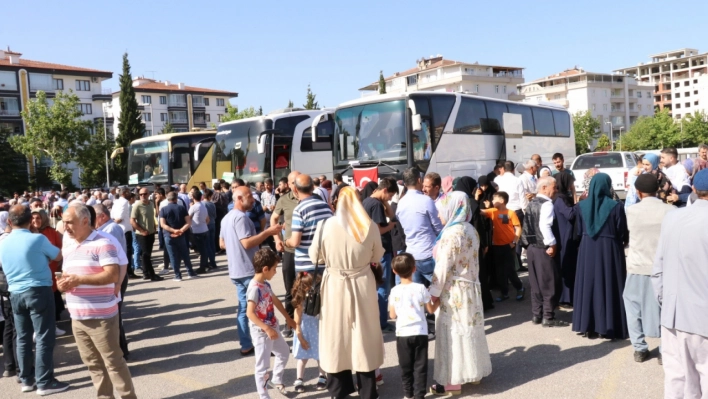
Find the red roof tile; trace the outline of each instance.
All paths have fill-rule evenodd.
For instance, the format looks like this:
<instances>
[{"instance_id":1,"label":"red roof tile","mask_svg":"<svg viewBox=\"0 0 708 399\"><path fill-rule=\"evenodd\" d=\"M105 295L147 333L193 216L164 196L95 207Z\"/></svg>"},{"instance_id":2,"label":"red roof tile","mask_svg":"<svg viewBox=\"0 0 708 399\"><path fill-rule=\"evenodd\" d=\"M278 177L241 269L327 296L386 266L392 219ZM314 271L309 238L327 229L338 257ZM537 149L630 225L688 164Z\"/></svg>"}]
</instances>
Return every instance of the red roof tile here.
<instances>
[{"instance_id":1,"label":"red roof tile","mask_svg":"<svg viewBox=\"0 0 708 399\"><path fill-rule=\"evenodd\" d=\"M110 75L107 77L112 77L112 72L86 68L77 67L59 64L36 61L20 58L18 64L11 63L9 59L0 59L0 66L7 66L19 68L31 68L53 70L59 71L93 73Z\"/></svg>"},{"instance_id":2,"label":"red roof tile","mask_svg":"<svg viewBox=\"0 0 708 399\"><path fill-rule=\"evenodd\" d=\"M157 81L153 82L143 83L137 86L134 86L134 90L139 93L141 90L160 91L171 91L194 92L212 93L215 94L229 95L230 97L234 97L238 96L238 93L221 90L202 88L190 86L185 85L183 89L179 89L178 84L171 84L167 85L163 82L158 82Z\"/></svg>"}]
</instances>

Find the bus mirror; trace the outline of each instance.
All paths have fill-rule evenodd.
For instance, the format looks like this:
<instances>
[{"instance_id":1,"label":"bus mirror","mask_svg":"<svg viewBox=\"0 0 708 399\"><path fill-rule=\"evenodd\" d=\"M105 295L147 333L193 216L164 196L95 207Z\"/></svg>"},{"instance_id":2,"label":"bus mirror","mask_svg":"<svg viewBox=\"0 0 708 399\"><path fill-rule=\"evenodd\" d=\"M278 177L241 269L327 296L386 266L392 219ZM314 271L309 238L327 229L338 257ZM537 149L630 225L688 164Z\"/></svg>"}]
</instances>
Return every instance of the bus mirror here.
<instances>
[{"instance_id":1,"label":"bus mirror","mask_svg":"<svg viewBox=\"0 0 708 399\"><path fill-rule=\"evenodd\" d=\"M111 154L110 158L113 159L119 155L119 154L123 154L125 151L125 147L121 147L114 149L114 150Z\"/></svg>"},{"instance_id":2,"label":"bus mirror","mask_svg":"<svg viewBox=\"0 0 708 399\"><path fill-rule=\"evenodd\" d=\"M322 122L329 120L329 114L327 113L323 113L314 117L311 127L312 141L313 143L317 141L317 126Z\"/></svg>"},{"instance_id":3,"label":"bus mirror","mask_svg":"<svg viewBox=\"0 0 708 399\"><path fill-rule=\"evenodd\" d=\"M417 114L416 106L414 101L411 99L409 99L408 102L408 107L410 108L412 116L413 115Z\"/></svg>"},{"instance_id":4,"label":"bus mirror","mask_svg":"<svg viewBox=\"0 0 708 399\"><path fill-rule=\"evenodd\" d=\"M257 150L258 154L262 154L266 153L266 136L275 134L276 130L270 129L272 130L267 130L262 132L258 135L257 142Z\"/></svg>"},{"instance_id":5,"label":"bus mirror","mask_svg":"<svg viewBox=\"0 0 708 399\"><path fill-rule=\"evenodd\" d=\"M415 131L421 131L422 129L422 124L421 115L419 114L413 114L411 118L412 124L412 130Z\"/></svg>"}]
</instances>

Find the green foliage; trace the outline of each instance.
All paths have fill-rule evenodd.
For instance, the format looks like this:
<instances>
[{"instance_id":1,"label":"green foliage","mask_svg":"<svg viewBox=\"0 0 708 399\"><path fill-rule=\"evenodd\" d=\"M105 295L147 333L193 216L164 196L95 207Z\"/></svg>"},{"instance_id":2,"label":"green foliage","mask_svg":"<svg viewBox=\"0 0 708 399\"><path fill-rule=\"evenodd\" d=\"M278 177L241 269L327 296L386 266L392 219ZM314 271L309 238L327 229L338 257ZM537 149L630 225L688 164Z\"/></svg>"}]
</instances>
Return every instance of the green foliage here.
<instances>
[{"instance_id":1,"label":"green foliage","mask_svg":"<svg viewBox=\"0 0 708 399\"><path fill-rule=\"evenodd\" d=\"M171 124L170 122L166 122L159 134L163 134L174 133L175 131L175 130Z\"/></svg>"},{"instance_id":2,"label":"green foliage","mask_svg":"<svg viewBox=\"0 0 708 399\"><path fill-rule=\"evenodd\" d=\"M701 144L708 143L708 115L702 111L698 111L694 113L686 115L682 122L683 128L682 141L685 147L695 147Z\"/></svg>"},{"instance_id":3,"label":"green foliage","mask_svg":"<svg viewBox=\"0 0 708 399\"><path fill-rule=\"evenodd\" d=\"M77 153L78 157L76 161L80 169L79 181L82 187L93 187L105 185L106 179L106 153L114 148L115 144L111 135L105 136L104 129L102 124L96 124L96 133L90 136L86 143L81 147Z\"/></svg>"},{"instance_id":4,"label":"green foliage","mask_svg":"<svg viewBox=\"0 0 708 399\"><path fill-rule=\"evenodd\" d=\"M243 119L253 117L259 115L259 111L255 110L255 108L251 107L247 108L242 111L239 111L237 106L233 106L229 103L227 103L226 114L222 116L221 122L225 122L230 121Z\"/></svg>"},{"instance_id":5,"label":"green foliage","mask_svg":"<svg viewBox=\"0 0 708 399\"><path fill-rule=\"evenodd\" d=\"M318 104L315 100L316 99L316 95L312 92L309 84L308 83L307 91L306 104L303 105L303 108L309 110L314 110L319 109L319 105Z\"/></svg>"},{"instance_id":6,"label":"green foliage","mask_svg":"<svg viewBox=\"0 0 708 399\"><path fill-rule=\"evenodd\" d=\"M621 146L623 150L634 151L648 149L660 149L666 147L695 147L700 144L708 142L708 116L702 112L687 115L680 121L675 120L669 115L667 109L656 113L653 117L645 117L639 118L626 134L622 136Z\"/></svg>"},{"instance_id":7,"label":"green foliage","mask_svg":"<svg viewBox=\"0 0 708 399\"><path fill-rule=\"evenodd\" d=\"M595 149L597 151L606 151L610 150L611 146L610 140L608 136L604 134L602 134L599 138L597 142L597 145Z\"/></svg>"},{"instance_id":8,"label":"green foliage","mask_svg":"<svg viewBox=\"0 0 708 399\"><path fill-rule=\"evenodd\" d=\"M379 84L379 94L386 94L386 83L382 71L380 71Z\"/></svg>"},{"instance_id":9,"label":"green foliage","mask_svg":"<svg viewBox=\"0 0 708 399\"><path fill-rule=\"evenodd\" d=\"M50 160L52 164L49 169L49 177L63 185L69 184L72 172L66 169L65 165L77 159L81 144L88 141L91 122L80 120L82 114L78 107L79 99L70 89L68 93L58 91L53 104L49 105L44 91L37 91L37 98L28 103L27 111L22 111L22 116L27 126L26 135L15 135L9 138L9 142L14 150L28 157L33 157L37 159L44 157Z\"/></svg>"},{"instance_id":10,"label":"green foliage","mask_svg":"<svg viewBox=\"0 0 708 399\"><path fill-rule=\"evenodd\" d=\"M601 125L600 121L592 116L591 111L578 111L573 117L573 124L575 136L576 154L578 155L586 153L591 151L593 142L599 137L601 129Z\"/></svg>"},{"instance_id":11,"label":"green foliage","mask_svg":"<svg viewBox=\"0 0 708 399\"><path fill-rule=\"evenodd\" d=\"M262 106L259 106L258 115L260 116L264 115L263 114Z\"/></svg>"},{"instance_id":12,"label":"green foliage","mask_svg":"<svg viewBox=\"0 0 708 399\"><path fill-rule=\"evenodd\" d=\"M123 69L120 78L120 106L121 112L118 127L118 134L116 138L116 145L119 147L128 147L132 141L143 137L145 130L145 126L141 118L141 114L138 108L138 104L133 86L132 77L127 53L123 54ZM128 152L126 151L116 158L115 167L117 174L115 179L124 184L127 183L127 174Z\"/></svg>"},{"instance_id":13,"label":"green foliage","mask_svg":"<svg viewBox=\"0 0 708 399\"><path fill-rule=\"evenodd\" d=\"M289 100L287 107L288 108L294 108L294 104L293 104L292 100Z\"/></svg>"},{"instance_id":14,"label":"green foliage","mask_svg":"<svg viewBox=\"0 0 708 399\"><path fill-rule=\"evenodd\" d=\"M25 189L28 183L27 162L26 158L17 152L9 145L8 140L12 134L11 129L0 128L0 176L3 176L0 180L0 194L7 196L11 195L14 191L21 191Z\"/></svg>"}]
</instances>

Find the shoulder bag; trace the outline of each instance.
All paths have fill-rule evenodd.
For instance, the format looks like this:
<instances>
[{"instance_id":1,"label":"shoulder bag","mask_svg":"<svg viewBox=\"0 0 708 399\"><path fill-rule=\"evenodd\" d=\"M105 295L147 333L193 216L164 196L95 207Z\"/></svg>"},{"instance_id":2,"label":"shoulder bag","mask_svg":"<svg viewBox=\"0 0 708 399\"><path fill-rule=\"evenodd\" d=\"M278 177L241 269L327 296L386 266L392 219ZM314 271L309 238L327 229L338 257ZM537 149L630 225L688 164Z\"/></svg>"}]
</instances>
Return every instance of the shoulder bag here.
<instances>
[{"instance_id":1,"label":"shoulder bag","mask_svg":"<svg viewBox=\"0 0 708 399\"><path fill-rule=\"evenodd\" d=\"M318 239L319 247L318 259L315 263L315 268L313 282L312 286L309 289L303 302L303 312L308 315L314 317L318 316L320 314L321 306L321 298L320 294L321 284L321 278L318 278L320 256L322 252L322 237L327 219L325 219L321 226Z\"/></svg>"}]
</instances>

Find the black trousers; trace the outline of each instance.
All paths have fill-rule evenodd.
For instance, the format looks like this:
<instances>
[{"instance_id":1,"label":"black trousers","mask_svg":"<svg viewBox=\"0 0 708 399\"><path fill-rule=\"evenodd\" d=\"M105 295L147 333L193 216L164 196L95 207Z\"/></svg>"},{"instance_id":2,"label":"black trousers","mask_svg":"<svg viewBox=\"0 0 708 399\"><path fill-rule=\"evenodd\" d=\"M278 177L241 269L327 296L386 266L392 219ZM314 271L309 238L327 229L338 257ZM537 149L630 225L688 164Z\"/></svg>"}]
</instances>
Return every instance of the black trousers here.
<instances>
[{"instance_id":1,"label":"black trousers","mask_svg":"<svg viewBox=\"0 0 708 399\"><path fill-rule=\"evenodd\" d=\"M421 399L425 397L427 388L428 348L428 335L418 335L420 336L397 337L397 352L402 374L403 391L406 398L410 398Z\"/></svg>"},{"instance_id":2,"label":"black trousers","mask_svg":"<svg viewBox=\"0 0 708 399\"><path fill-rule=\"evenodd\" d=\"M17 334L14 323L14 317L11 304L9 299L4 299L0 298L0 302L2 302L1 310L5 319L3 334L4 369L8 371L12 370L19 371L19 364L17 360L16 350Z\"/></svg>"},{"instance_id":3,"label":"black trousers","mask_svg":"<svg viewBox=\"0 0 708 399\"><path fill-rule=\"evenodd\" d=\"M124 235L125 237L127 253L126 253L128 260L128 274L134 274L134 271L136 267L137 266L133 264L133 245L132 232L125 232Z\"/></svg>"},{"instance_id":4,"label":"black trousers","mask_svg":"<svg viewBox=\"0 0 708 399\"><path fill-rule=\"evenodd\" d=\"M558 304L561 280L557 264L556 259L549 256L544 248L529 246L527 249L527 254L529 269L529 281L531 289L532 314L536 317L542 317L545 319L554 319L554 310Z\"/></svg>"},{"instance_id":5,"label":"black trousers","mask_svg":"<svg viewBox=\"0 0 708 399\"><path fill-rule=\"evenodd\" d=\"M151 258L152 256L152 251L155 239L155 233L146 235L136 234L136 239L141 250L141 261L143 269L144 276L151 278L155 276L155 272L153 267Z\"/></svg>"},{"instance_id":6,"label":"black trousers","mask_svg":"<svg viewBox=\"0 0 708 399\"><path fill-rule=\"evenodd\" d=\"M347 370L336 373L327 373L327 389L332 397L338 399L346 398L356 391L353 381L353 375L351 370ZM376 399L379 397L377 393L375 370L367 372L356 372L357 383L359 390L359 397L363 399Z\"/></svg>"},{"instance_id":7,"label":"black trousers","mask_svg":"<svg viewBox=\"0 0 708 399\"><path fill-rule=\"evenodd\" d=\"M515 255L514 250L508 245L493 245L491 248L492 261L495 262L497 283L499 286L502 296L506 296L509 292L508 287L508 281L510 281L512 285L518 292L523 286L515 269Z\"/></svg>"},{"instance_id":8,"label":"black trousers","mask_svg":"<svg viewBox=\"0 0 708 399\"><path fill-rule=\"evenodd\" d=\"M483 254L484 248L480 248L480 266L479 273L480 287L482 291L481 295L483 303L483 308L486 310L490 308L493 305L494 301L490 291L489 274L489 268L488 264L491 260L491 248L489 248L487 254Z\"/></svg>"},{"instance_id":9,"label":"black trousers","mask_svg":"<svg viewBox=\"0 0 708 399\"><path fill-rule=\"evenodd\" d=\"M287 313L293 318L294 308L291 303L292 299L292 290L296 278L295 265L295 253L284 251L282 259L282 270L285 289L286 291L284 299L284 306Z\"/></svg>"}]
</instances>

